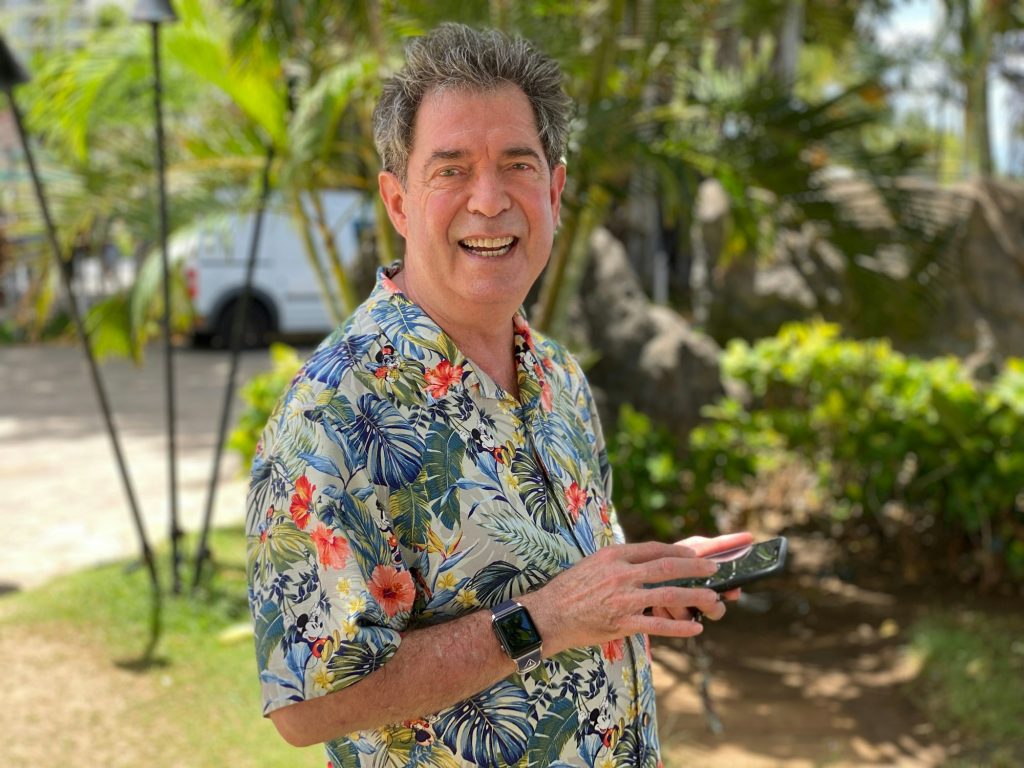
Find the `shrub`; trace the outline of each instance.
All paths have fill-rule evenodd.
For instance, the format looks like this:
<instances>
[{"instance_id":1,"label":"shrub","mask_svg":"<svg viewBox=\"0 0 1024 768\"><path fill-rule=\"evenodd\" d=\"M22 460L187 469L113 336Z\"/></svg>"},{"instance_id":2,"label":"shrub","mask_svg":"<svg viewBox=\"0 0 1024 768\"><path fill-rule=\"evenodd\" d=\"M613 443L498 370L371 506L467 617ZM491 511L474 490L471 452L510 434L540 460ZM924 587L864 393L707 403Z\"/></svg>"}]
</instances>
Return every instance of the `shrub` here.
<instances>
[{"instance_id":1,"label":"shrub","mask_svg":"<svg viewBox=\"0 0 1024 768\"><path fill-rule=\"evenodd\" d=\"M927 360L901 355L885 340L852 341L840 338L837 325L816 323L787 325L776 336L752 344L734 340L723 356L723 375L745 385L751 395L747 405L727 398L706 411L710 421L693 432L690 442L700 455L715 451L736 470L717 473L728 481L753 475L759 462L747 454L778 446L812 463L835 519L867 521L875 532L885 535L884 520L894 504L911 514L917 534L933 526L968 541L987 580L997 579L1003 568L1020 581L1024 575L1024 360L1010 359L991 385L974 382L958 359L950 357ZM708 485L720 478L698 465L694 483ZM738 456L730 453L743 445Z\"/></svg>"},{"instance_id":2,"label":"shrub","mask_svg":"<svg viewBox=\"0 0 1024 768\"><path fill-rule=\"evenodd\" d=\"M256 375L242 387L241 396L246 406L239 416L236 426L228 438L227 447L239 453L242 458L244 467L248 468L251 464L258 441L274 407L300 368L302 363L295 349L285 344L277 343L271 345L270 352L272 369Z\"/></svg>"}]
</instances>

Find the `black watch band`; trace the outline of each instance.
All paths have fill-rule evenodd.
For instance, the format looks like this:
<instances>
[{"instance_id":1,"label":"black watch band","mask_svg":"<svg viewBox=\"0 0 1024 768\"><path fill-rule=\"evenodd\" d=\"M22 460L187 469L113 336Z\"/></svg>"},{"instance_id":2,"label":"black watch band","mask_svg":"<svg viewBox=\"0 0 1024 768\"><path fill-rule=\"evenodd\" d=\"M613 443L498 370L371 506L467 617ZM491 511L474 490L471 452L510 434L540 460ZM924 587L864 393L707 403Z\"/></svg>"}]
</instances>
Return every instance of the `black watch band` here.
<instances>
[{"instance_id":1,"label":"black watch band","mask_svg":"<svg viewBox=\"0 0 1024 768\"><path fill-rule=\"evenodd\" d=\"M506 600L492 609L492 626L505 652L514 662L520 674L528 673L539 666L542 660L542 643L540 635L528 611L515 600Z\"/></svg>"}]
</instances>

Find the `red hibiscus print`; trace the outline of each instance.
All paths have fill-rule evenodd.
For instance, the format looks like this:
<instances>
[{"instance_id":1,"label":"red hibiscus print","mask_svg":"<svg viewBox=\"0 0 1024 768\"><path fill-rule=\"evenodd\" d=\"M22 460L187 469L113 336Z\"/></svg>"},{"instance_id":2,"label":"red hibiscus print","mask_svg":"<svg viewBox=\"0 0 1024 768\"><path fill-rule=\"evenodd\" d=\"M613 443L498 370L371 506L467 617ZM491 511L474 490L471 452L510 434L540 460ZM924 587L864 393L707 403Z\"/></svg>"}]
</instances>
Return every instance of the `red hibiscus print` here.
<instances>
[{"instance_id":1,"label":"red hibiscus print","mask_svg":"<svg viewBox=\"0 0 1024 768\"><path fill-rule=\"evenodd\" d=\"M436 399L442 398L446 396L450 387L454 386L461 382L463 373L463 366L454 366L447 360L443 360L434 368L426 371L424 376L427 383L427 391L430 396Z\"/></svg>"},{"instance_id":2,"label":"red hibiscus print","mask_svg":"<svg viewBox=\"0 0 1024 768\"><path fill-rule=\"evenodd\" d=\"M344 568L351 550L347 540L332 529L321 524L311 535L317 549L319 560L327 568Z\"/></svg>"},{"instance_id":3,"label":"red hibiscus print","mask_svg":"<svg viewBox=\"0 0 1024 768\"><path fill-rule=\"evenodd\" d=\"M290 509L290 513L293 520L300 529L305 528L309 521L311 512L312 502L312 495L317 486L311 484L304 475L296 481L296 491L291 500Z\"/></svg>"},{"instance_id":4,"label":"red hibiscus print","mask_svg":"<svg viewBox=\"0 0 1024 768\"><path fill-rule=\"evenodd\" d=\"M611 662L624 659L624 639L620 638L601 644L603 656Z\"/></svg>"},{"instance_id":5,"label":"red hibiscus print","mask_svg":"<svg viewBox=\"0 0 1024 768\"><path fill-rule=\"evenodd\" d=\"M546 380L541 380L540 384L541 388L540 397L543 410L547 413L550 413L553 409L553 394L550 386Z\"/></svg>"},{"instance_id":6,"label":"red hibiscus print","mask_svg":"<svg viewBox=\"0 0 1024 768\"><path fill-rule=\"evenodd\" d=\"M411 609L415 596L415 591L411 575L406 571L398 571L395 567L382 565L375 568L368 586L371 594L374 599L381 607L389 618L394 616L401 611L407 611Z\"/></svg>"},{"instance_id":7,"label":"red hibiscus print","mask_svg":"<svg viewBox=\"0 0 1024 768\"><path fill-rule=\"evenodd\" d=\"M587 500L587 493L585 489L579 487L575 481L565 490L565 495L569 511L573 518L574 523L578 519L580 511L585 505Z\"/></svg>"}]
</instances>

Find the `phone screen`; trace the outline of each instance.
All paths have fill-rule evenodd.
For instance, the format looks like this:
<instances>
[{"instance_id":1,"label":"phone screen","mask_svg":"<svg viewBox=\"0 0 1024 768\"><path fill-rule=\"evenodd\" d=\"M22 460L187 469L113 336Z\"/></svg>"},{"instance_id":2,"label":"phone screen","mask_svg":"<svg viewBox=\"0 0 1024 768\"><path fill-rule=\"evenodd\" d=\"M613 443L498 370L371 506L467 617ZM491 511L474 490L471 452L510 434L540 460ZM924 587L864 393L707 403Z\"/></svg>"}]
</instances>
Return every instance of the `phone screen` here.
<instances>
[{"instance_id":1,"label":"phone screen","mask_svg":"<svg viewBox=\"0 0 1024 768\"><path fill-rule=\"evenodd\" d=\"M692 587L706 587L720 592L729 590L779 572L784 566L787 550L787 541L784 536L735 549L708 555L707 558L719 563L719 569L713 576L673 580L669 582L646 585L650 587L669 586Z\"/></svg>"},{"instance_id":2,"label":"phone screen","mask_svg":"<svg viewBox=\"0 0 1024 768\"><path fill-rule=\"evenodd\" d=\"M752 581L775 572L781 567L785 552L785 538L779 538L757 543L742 549L729 557L730 553L721 553L708 557L719 564L719 571L712 576L707 586L716 589L728 588Z\"/></svg>"}]
</instances>

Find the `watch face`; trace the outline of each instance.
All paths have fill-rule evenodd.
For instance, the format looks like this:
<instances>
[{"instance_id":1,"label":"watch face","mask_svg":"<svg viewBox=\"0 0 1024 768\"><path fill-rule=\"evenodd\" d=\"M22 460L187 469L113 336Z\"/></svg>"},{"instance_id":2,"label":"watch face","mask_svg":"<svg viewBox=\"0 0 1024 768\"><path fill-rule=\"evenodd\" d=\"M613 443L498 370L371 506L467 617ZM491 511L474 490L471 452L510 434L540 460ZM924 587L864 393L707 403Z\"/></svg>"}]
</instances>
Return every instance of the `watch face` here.
<instances>
[{"instance_id":1,"label":"watch face","mask_svg":"<svg viewBox=\"0 0 1024 768\"><path fill-rule=\"evenodd\" d=\"M540 636L527 610L519 609L501 618L496 619L494 623L506 646L507 650L512 657L516 657L535 649L541 644Z\"/></svg>"}]
</instances>

